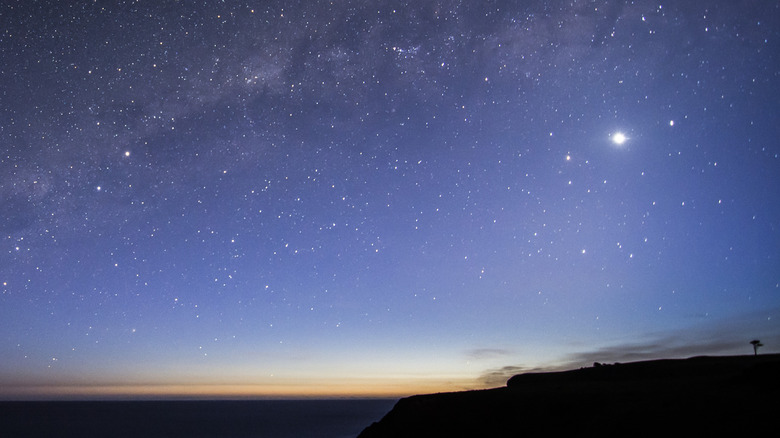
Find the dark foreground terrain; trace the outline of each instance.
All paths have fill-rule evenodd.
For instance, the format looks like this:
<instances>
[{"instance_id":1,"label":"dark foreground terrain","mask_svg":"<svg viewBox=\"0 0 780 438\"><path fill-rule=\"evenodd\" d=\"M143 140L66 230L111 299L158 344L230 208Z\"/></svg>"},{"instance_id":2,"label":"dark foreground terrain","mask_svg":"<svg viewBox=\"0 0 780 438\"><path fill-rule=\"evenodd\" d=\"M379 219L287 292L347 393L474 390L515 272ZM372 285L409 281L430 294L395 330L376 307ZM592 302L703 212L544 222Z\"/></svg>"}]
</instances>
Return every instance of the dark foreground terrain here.
<instances>
[{"instance_id":1,"label":"dark foreground terrain","mask_svg":"<svg viewBox=\"0 0 780 438\"><path fill-rule=\"evenodd\" d=\"M400 400L383 419L367 428L360 434L360 438L474 436L519 437L573 434L580 436L701 436L707 434L747 436L777 429L780 418L780 355L717 357L698 357L676 360L660 360L608 365L596 364L592 367L562 372L521 374L511 378L505 387L487 390L415 396Z\"/></svg>"}]
</instances>

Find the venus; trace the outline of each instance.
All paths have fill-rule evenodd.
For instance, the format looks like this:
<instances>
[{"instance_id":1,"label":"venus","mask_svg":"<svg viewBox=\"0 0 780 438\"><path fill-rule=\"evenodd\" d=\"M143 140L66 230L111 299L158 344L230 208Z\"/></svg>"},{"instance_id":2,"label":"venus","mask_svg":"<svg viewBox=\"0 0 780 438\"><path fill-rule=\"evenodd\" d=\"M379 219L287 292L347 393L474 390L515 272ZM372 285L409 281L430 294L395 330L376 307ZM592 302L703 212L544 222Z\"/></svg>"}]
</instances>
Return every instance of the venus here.
<instances>
[{"instance_id":1,"label":"venus","mask_svg":"<svg viewBox=\"0 0 780 438\"><path fill-rule=\"evenodd\" d=\"M628 139L622 132L618 132L614 134L613 134L611 138L613 143L617 145L621 145Z\"/></svg>"}]
</instances>

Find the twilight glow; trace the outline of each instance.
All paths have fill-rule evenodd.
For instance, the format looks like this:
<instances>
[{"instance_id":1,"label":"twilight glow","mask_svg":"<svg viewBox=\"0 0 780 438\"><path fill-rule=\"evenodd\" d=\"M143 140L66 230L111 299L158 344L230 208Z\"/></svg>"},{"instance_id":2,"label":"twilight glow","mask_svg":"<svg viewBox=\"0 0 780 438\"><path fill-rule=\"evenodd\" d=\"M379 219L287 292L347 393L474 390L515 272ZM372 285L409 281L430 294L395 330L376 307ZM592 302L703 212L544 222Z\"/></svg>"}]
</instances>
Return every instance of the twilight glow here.
<instances>
[{"instance_id":1,"label":"twilight glow","mask_svg":"<svg viewBox=\"0 0 780 438\"><path fill-rule=\"evenodd\" d=\"M511 374L537 369L560 369L605 362L707 355L752 354L751 339L760 339L765 353L780 351L780 129L777 104L780 100L780 7L776 2L526 1L330 1L194 2L116 0L73 2L4 2L0 8L0 315L0 398L125 397L293 397L398 395L501 386Z\"/></svg>"}]
</instances>

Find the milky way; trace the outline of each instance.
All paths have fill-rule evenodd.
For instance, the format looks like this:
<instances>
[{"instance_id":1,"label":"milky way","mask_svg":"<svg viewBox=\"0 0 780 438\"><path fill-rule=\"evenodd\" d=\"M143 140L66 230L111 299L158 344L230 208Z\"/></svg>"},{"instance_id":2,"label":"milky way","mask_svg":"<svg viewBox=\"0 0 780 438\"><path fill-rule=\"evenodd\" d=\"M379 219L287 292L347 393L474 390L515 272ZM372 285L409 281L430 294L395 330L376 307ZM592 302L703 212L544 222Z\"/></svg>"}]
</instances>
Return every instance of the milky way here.
<instances>
[{"instance_id":1,"label":"milky way","mask_svg":"<svg viewBox=\"0 0 780 438\"><path fill-rule=\"evenodd\" d=\"M156 2L111 0L94 2L10 1L0 6L0 382L0 397L90 394L86 387L121 395L142 384L144 391L171 393L200 384L259 395L275 393L409 393L488 386L524 369L567 367L591 362L712 354L752 354L751 339L760 338L767 352L780 349L780 198L779 124L780 8L772 2L715 2L678 5L655 2L553 1L375 1Z\"/></svg>"}]
</instances>

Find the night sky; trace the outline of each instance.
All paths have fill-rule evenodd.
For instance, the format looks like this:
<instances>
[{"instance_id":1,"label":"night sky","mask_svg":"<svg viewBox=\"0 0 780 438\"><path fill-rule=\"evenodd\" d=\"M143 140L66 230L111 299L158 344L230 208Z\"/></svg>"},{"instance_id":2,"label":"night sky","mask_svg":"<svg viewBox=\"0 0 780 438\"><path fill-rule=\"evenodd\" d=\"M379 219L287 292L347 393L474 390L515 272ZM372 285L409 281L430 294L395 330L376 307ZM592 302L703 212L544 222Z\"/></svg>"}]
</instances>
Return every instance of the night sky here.
<instances>
[{"instance_id":1,"label":"night sky","mask_svg":"<svg viewBox=\"0 0 780 438\"><path fill-rule=\"evenodd\" d=\"M780 351L780 5L773 1L292 1L5 1L0 11L0 398L55 397L398 395L499 386L514 373L659 358L752 354L751 339L761 339L759 354Z\"/></svg>"}]
</instances>

